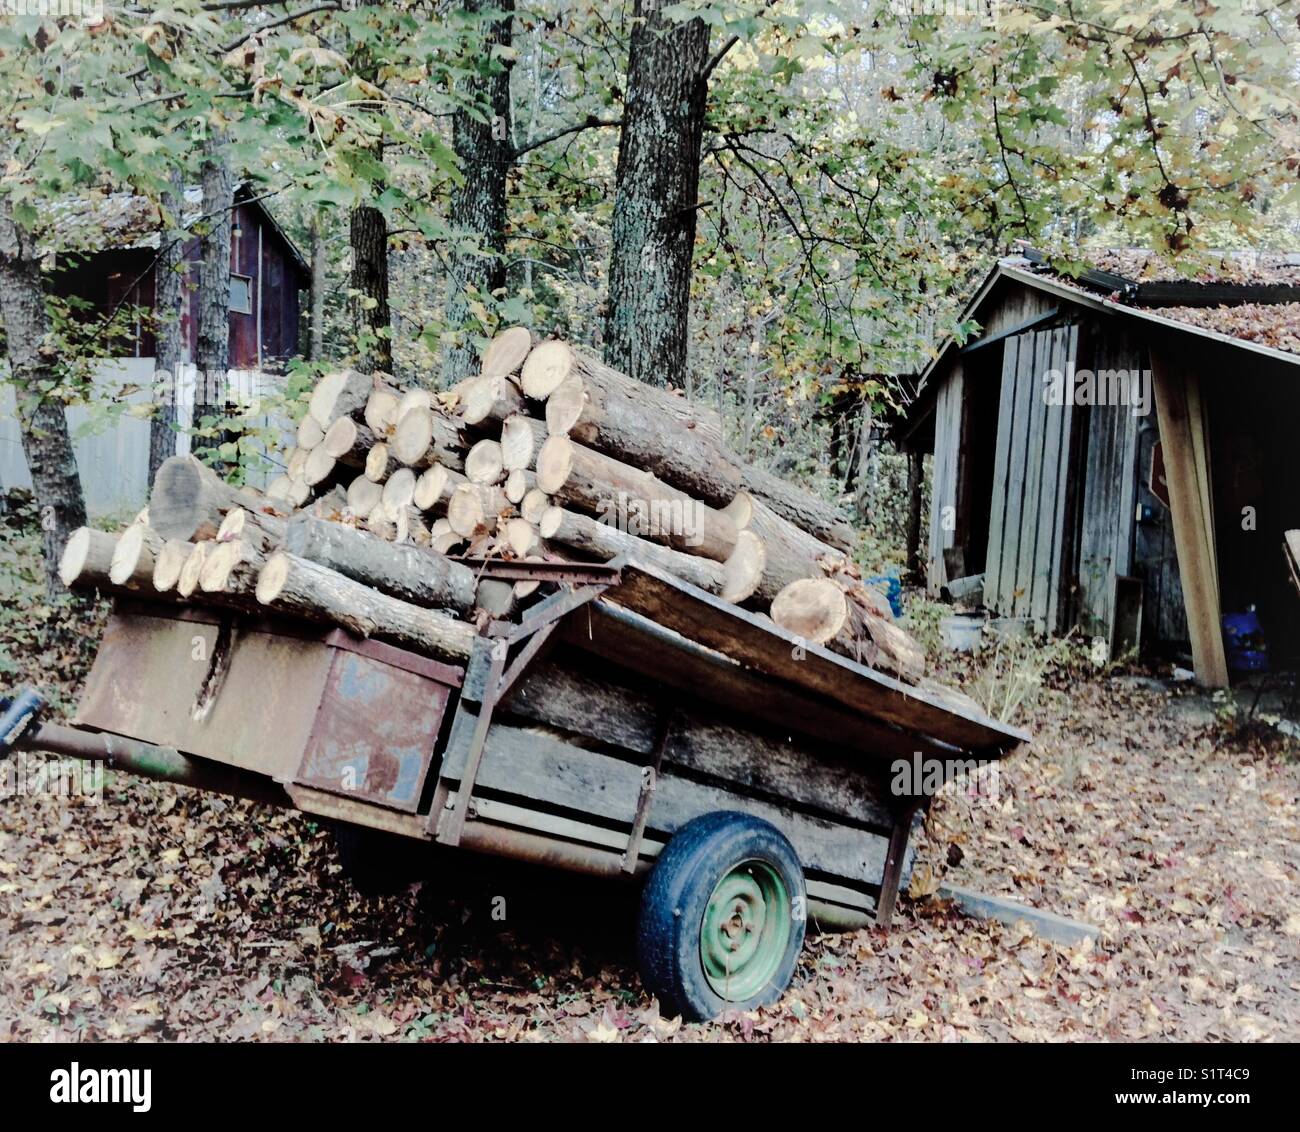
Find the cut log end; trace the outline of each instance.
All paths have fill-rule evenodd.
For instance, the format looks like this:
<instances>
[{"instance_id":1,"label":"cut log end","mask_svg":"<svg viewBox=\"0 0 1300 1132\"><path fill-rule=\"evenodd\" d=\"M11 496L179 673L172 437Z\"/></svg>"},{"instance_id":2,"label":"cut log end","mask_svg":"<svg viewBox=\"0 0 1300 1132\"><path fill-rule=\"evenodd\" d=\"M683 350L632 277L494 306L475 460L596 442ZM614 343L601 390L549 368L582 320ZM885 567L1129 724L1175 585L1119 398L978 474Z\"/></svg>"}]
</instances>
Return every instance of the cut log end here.
<instances>
[{"instance_id":1,"label":"cut log end","mask_svg":"<svg viewBox=\"0 0 1300 1132\"><path fill-rule=\"evenodd\" d=\"M524 362L532 349L533 338L530 329L516 325L499 332L490 342L484 352L481 362L481 371L484 376L493 377L505 377L517 371Z\"/></svg>"},{"instance_id":2,"label":"cut log end","mask_svg":"<svg viewBox=\"0 0 1300 1132\"><path fill-rule=\"evenodd\" d=\"M573 451L571 441L565 435L555 435L548 438L543 444L537 455L536 465L538 488L548 494L553 494L560 489L569 477L572 469Z\"/></svg>"},{"instance_id":3,"label":"cut log end","mask_svg":"<svg viewBox=\"0 0 1300 1132\"><path fill-rule=\"evenodd\" d=\"M470 450L465 459L465 475L470 482L487 485L497 484L504 477L503 452L501 443L490 439L485 439L477 442Z\"/></svg>"},{"instance_id":4,"label":"cut log end","mask_svg":"<svg viewBox=\"0 0 1300 1132\"><path fill-rule=\"evenodd\" d=\"M274 602L283 589L288 576L291 563L290 556L282 552L278 552L270 557L259 572L255 593L257 601L261 604L268 605Z\"/></svg>"},{"instance_id":5,"label":"cut log end","mask_svg":"<svg viewBox=\"0 0 1300 1132\"><path fill-rule=\"evenodd\" d=\"M526 396L539 401L545 401L572 372L574 364L573 352L567 343L559 340L548 340L534 347L524 362L521 374L521 386Z\"/></svg>"},{"instance_id":6,"label":"cut log end","mask_svg":"<svg viewBox=\"0 0 1300 1132\"><path fill-rule=\"evenodd\" d=\"M388 436L397 423L400 401L399 397L389 389L377 389L369 396L363 415L364 422L376 436Z\"/></svg>"},{"instance_id":7,"label":"cut log end","mask_svg":"<svg viewBox=\"0 0 1300 1132\"><path fill-rule=\"evenodd\" d=\"M520 471L530 468L533 464L535 451L535 436L532 425L526 417L515 415L505 420L502 425L499 445L503 467L507 472Z\"/></svg>"},{"instance_id":8,"label":"cut log end","mask_svg":"<svg viewBox=\"0 0 1300 1132\"><path fill-rule=\"evenodd\" d=\"M824 644L838 635L848 624L850 613L849 601L841 587L829 579L800 579L787 586L778 594L771 607L771 617L778 626L813 644Z\"/></svg>"},{"instance_id":9,"label":"cut log end","mask_svg":"<svg viewBox=\"0 0 1300 1132\"><path fill-rule=\"evenodd\" d=\"M154 588L160 592L168 592L176 587L183 567L193 549L190 543L180 540L169 540L164 545L155 562L153 577Z\"/></svg>"},{"instance_id":10,"label":"cut log end","mask_svg":"<svg viewBox=\"0 0 1300 1132\"><path fill-rule=\"evenodd\" d=\"M390 446L391 453L398 461L408 466L417 466L425 462L433 439L434 427L432 410L427 407L414 407L400 417L394 430Z\"/></svg>"},{"instance_id":11,"label":"cut log end","mask_svg":"<svg viewBox=\"0 0 1300 1132\"><path fill-rule=\"evenodd\" d=\"M732 603L739 603L750 597L758 589L766 564L766 548L760 539L750 531L742 530L738 534L736 548L723 565L724 585L719 596Z\"/></svg>"},{"instance_id":12,"label":"cut log end","mask_svg":"<svg viewBox=\"0 0 1300 1132\"><path fill-rule=\"evenodd\" d=\"M585 384L577 374L571 374L554 389L546 400L545 417L548 430L552 435L567 435L579 421L588 399Z\"/></svg>"}]
</instances>

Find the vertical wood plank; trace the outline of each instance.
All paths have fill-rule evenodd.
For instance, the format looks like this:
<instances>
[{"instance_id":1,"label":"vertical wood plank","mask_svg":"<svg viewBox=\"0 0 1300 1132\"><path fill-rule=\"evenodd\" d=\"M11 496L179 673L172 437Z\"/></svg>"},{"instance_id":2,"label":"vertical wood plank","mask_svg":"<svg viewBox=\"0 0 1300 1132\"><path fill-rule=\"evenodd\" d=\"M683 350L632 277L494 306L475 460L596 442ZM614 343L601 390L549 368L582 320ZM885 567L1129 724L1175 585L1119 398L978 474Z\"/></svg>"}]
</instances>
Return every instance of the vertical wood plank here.
<instances>
[{"instance_id":1,"label":"vertical wood plank","mask_svg":"<svg viewBox=\"0 0 1300 1132\"><path fill-rule=\"evenodd\" d=\"M985 587L986 603L991 605L996 601L999 590L1003 557L1004 533L1007 499L1009 459L1014 422L1015 404L1015 375L1017 363L1018 339L1012 337L1004 345L997 432L989 537L986 555Z\"/></svg>"},{"instance_id":2,"label":"vertical wood plank","mask_svg":"<svg viewBox=\"0 0 1300 1132\"><path fill-rule=\"evenodd\" d=\"M1211 511L1210 487L1203 421L1200 411L1199 376L1186 356L1155 344L1152 349L1151 367L1182 588L1197 682L1209 688L1227 687L1228 677L1220 624L1221 617ZM1191 405L1199 410L1193 417Z\"/></svg>"}]
</instances>

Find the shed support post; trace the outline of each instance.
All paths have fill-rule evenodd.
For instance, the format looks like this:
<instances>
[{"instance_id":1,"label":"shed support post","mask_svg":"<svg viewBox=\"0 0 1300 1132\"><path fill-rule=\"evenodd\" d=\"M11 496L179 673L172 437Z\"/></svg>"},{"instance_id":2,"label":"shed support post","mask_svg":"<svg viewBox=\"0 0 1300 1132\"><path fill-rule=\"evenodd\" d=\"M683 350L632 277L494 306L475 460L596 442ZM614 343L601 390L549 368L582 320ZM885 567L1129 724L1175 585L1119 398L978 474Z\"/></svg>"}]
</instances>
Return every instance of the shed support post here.
<instances>
[{"instance_id":1,"label":"shed support post","mask_svg":"<svg viewBox=\"0 0 1300 1132\"><path fill-rule=\"evenodd\" d=\"M1215 549L1207 431L1203 411L1199 376L1187 355L1158 344L1151 351L1152 380L1174 529L1177 558L1197 682L1208 688L1228 687L1228 675L1222 635L1217 563Z\"/></svg>"}]
</instances>

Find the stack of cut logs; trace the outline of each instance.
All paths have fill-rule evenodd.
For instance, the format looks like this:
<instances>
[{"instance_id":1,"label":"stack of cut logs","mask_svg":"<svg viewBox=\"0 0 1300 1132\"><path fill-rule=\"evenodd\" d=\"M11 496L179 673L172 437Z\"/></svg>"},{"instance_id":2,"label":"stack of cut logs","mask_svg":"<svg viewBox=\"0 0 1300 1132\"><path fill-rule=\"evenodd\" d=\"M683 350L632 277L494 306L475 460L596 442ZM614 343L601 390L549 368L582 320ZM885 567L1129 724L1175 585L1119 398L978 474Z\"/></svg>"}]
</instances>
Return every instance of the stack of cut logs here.
<instances>
[{"instance_id":1,"label":"stack of cut logs","mask_svg":"<svg viewBox=\"0 0 1300 1132\"><path fill-rule=\"evenodd\" d=\"M230 486L190 456L169 459L155 480L148 508L119 538L86 527L70 539L62 564L65 583L293 615L443 657L466 657L478 620L509 617L539 589L538 581L506 583L479 574L455 557L538 561L605 561L625 554L730 601L764 613L796 635L915 683L924 669L924 653L891 619L888 606L850 562L855 533L836 508L738 457L724 442L719 417L673 392L634 381L563 340L538 340L525 328L498 333L482 355L480 373L446 392L396 389L384 379L349 371L330 373L314 388L281 475L262 493Z\"/></svg>"}]
</instances>

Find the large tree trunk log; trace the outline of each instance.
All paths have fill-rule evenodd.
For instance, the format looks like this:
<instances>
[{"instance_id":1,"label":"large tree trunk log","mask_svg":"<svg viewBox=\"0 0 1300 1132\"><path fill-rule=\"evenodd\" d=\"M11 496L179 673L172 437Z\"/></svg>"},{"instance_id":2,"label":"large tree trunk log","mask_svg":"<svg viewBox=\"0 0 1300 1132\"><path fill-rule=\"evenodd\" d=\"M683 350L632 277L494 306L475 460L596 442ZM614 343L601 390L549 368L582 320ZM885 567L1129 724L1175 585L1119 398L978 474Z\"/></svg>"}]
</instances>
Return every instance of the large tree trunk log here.
<instances>
[{"instance_id":1,"label":"large tree trunk log","mask_svg":"<svg viewBox=\"0 0 1300 1132\"><path fill-rule=\"evenodd\" d=\"M551 436L537 457L538 486L557 500L643 537L686 552L725 562L736 549L739 528L731 517L660 481L654 475L578 445L565 436Z\"/></svg>"},{"instance_id":2,"label":"large tree trunk log","mask_svg":"<svg viewBox=\"0 0 1300 1132\"><path fill-rule=\"evenodd\" d=\"M813 644L821 644L867 666L888 671L907 682L916 683L925 673L925 654L906 632L874 612L866 596L834 579L800 579L784 589L772 604L771 615L776 624Z\"/></svg>"},{"instance_id":3,"label":"large tree trunk log","mask_svg":"<svg viewBox=\"0 0 1300 1132\"><path fill-rule=\"evenodd\" d=\"M550 507L541 515L537 530L542 539L565 546L601 561L607 561L625 555L661 569L698 587L732 602L739 602L750 596L763 574L764 550L758 539L748 531L739 531L736 548L726 562L720 563L711 559L683 553L640 538L584 515L557 507Z\"/></svg>"},{"instance_id":4,"label":"large tree trunk log","mask_svg":"<svg viewBox=\"0 0 1300 1132\"><path fill-rule=\"evenodd\" d=\"M766 470L746 463L742 466L743 486L752 495L764 501L777 514L823 542L842 551L851 552L857 544L857 535L852 526L835 506L808 493Z\"/></svg>"},{"instance_id":5,"label":"large tree trunk log","mask_svg":"<svg viewBox=\"0 0 1300 1132\"><path fill-rule=\"evenodd\" d=\"M392 545L349 527L300 513L287 524L283 549L297 556L317 563L389 595L418 605L466 612L474 606L475 580L472 570L429 550L410 545Z\"/></svg>"},{"instance_id":6,"label":"large tree trunk log","mask_svg":"<svg viewBox=\"0 0 1300 1132\"><path fill-rule=\"evenodd\" d=\"M256 591L256 601L277 611L342 627L362 637L375 637L408 649L455 660L467 659L476 633L471 626L442 613L390 597L328 568L282 551L272 556L261 570Z\"/></svg>"},{"instance_id":7,"label":"large tree trunk log","mask_svg":"<svg viewBox=\"0 0 1300 1132\"><path fill-rule=\"evenodd\" d=\"M374 377L352 370L345 370L327 374L318 382L310 397L308 404L309 413L323 429L328 429L340 418L345 416L363 420L366 408L371 396L377 389Z\"/></svg>"},{"instance_id":8,"label":"large tree trunk log","mask_svg":"<svg viewBox=\"0 0 1300 1132\"><path fill-rule=\"evenodd\" d=\"M547 426L552 434L565 433L586 446L646 470L714 507L725 508L741 489L765 500L778 514L836 548L849 552L856 544L856 533L836 507L747 462L726 446L717 416L679 397L629 378L565 343L543 343L525 362L524 389L531 397L545 394Z\"/></svg>"},{"instance_id":9,"label":"large tree trunk log","mask_svg":"<svg viewBox=\"0 0 1300 1132\"><path fill-rule=\"evenodd\" d=\"M163 539L194 540L215 536L226 511L237 505L257 510L264 502L253 489L232 487L192 456L176 456L165 461L155 480L149 502L150 525Z\"/></svg>"},{"instance_id":10,"label":"large tree trunk log","mask_svg":"<svg viewBox=\"0 0 1300 1132\"><path fill-rule=\"evenodd\" d=\"M765 608L792 582L805 578L825 578L829 572L843 568L848 562L844 555L778 515L762 501L751 497L748 501L750 516L746 527L762 541L767 553L764 575L754 594L754 600Z\"/></svg>"},{"instance_id":11,"label":"large tree trunk log","mask_svg":"<svg viewBox=\"0 0 1300 1132\"><path fill-rule=\"evenodd\" d=\"M610 398L620 394L664 415L687 428L698 430L721 444L724 436L721 418L715 411L658 385L635 379L606 364L587 351L560 340L550 340L537 345L525 361L521 373L521 387L526 395L536 400L547 401L564 387L561 406L555 410L553 431L563 432L577 424L581 403L574 400L575 386L566 384L572 378L579 378L585 388ZM548 426L553 418L548 414Z\"/></svg>"}]
</instances>

